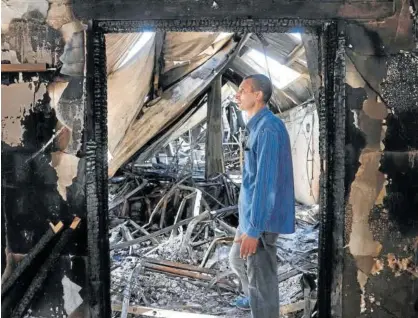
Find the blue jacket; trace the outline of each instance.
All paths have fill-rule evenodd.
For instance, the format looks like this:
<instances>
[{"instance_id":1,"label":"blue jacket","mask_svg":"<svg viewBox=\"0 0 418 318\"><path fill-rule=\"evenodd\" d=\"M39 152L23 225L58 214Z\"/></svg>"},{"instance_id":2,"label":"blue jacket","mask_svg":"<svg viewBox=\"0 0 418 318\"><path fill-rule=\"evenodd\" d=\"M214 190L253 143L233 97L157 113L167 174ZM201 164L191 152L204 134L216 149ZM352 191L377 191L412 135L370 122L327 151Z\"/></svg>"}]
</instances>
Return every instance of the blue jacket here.
<instances>
[{"instance_id":1,"label":"blue jacket","mask_svg":"<svg viewBox=\"0 0 418 318\"><path fill-rule=\"evenodd\" d=\"M284 123L265 106L248 121L247 128L249 135L244 150L244 161L243 176L239 201L239 226L241 231L252 237L259 238L262 232L269 232L287 234L295 232L295 207L293 173L291 150L289 137Z\"/></svg>"}]
</instances>

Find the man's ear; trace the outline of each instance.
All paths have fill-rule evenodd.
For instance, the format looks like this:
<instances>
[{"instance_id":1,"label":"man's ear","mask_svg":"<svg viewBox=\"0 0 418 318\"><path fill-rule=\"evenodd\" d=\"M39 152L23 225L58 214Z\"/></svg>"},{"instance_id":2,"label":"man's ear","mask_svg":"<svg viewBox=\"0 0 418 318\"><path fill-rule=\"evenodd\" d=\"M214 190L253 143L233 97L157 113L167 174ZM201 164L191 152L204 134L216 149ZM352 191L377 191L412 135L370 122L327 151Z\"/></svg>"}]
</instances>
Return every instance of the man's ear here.
<instances>
[{"instance_id":1,"label":"man's ear","mask_svg":"<svg viewBox=\"0 0 418 318\"><path fill-rule=\"evenodd\" d=\"M259 101L263 101L264 98L263 93L262 91L259 91L257 97L257 98Z\"/></svg>"}]
</instances>

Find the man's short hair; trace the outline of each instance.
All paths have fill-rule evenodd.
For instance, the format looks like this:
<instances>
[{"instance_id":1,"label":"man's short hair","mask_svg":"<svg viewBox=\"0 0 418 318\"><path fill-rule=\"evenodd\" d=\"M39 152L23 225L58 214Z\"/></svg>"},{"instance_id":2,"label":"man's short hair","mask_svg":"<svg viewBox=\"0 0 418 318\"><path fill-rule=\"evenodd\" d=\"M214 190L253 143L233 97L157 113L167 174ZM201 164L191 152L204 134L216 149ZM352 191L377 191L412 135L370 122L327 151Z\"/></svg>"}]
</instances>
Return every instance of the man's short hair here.
<instances>
[{"instance_id":1,"label":"man's short hair","mask_svg":"<svg viewBox=\"0 0 418 318\"><path fill-rule=\"evenodd\" d=\"M263 93L263 102L268 103L272 95L272 84L269 78L266 76L262 74L253 74L255 75L250 75L245 77L244 80L250 79L252 80L253 88L256 91L262 91Z\"/></svg>"}]
</instances>

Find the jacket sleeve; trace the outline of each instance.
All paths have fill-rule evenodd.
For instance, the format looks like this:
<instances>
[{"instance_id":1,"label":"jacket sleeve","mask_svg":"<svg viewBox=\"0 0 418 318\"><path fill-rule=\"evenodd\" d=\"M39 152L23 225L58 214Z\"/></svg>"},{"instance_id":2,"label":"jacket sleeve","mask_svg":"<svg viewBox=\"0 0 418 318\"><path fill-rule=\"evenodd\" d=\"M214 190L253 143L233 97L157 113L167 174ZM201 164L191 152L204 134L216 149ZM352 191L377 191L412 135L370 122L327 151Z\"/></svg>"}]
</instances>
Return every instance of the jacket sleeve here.
<instances>
[{"instance_id":1,"label":"jacket sleeve","mask_svg":"<svg viewBox=\"0 0 418 318\"><path fill-rule=\"evenodd\" d=\"M271 216L277 195L277 177L280 172L279 162L280 140L281 137L279 132L269 129L262 129L257 138L257 169L255 185L251 206L250 226L246 234L251 237L259 238L262 232L265 231L266 225Z\"/></svg>"}]
</instances>

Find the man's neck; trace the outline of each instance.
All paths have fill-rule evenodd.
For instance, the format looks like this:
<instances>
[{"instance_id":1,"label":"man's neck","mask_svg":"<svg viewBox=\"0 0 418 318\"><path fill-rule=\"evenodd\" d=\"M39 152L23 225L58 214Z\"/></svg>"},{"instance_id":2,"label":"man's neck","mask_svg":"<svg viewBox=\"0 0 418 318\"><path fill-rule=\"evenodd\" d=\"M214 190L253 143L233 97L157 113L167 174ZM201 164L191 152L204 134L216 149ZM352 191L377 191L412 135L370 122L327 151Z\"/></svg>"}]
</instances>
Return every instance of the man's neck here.
<instances>
[{"instance_id":1,"label":"man's neck","mask_svg":"<svg viewBox=\"0 0 418 318\"><path fill-rule=\"evenodd\" d=\"M261 110L265 107L265 104L259 104L261 105L257 105L252 109L248 111L247 112L248 117L251 118L255 115Z\"/></svg>"}]
</instances>

